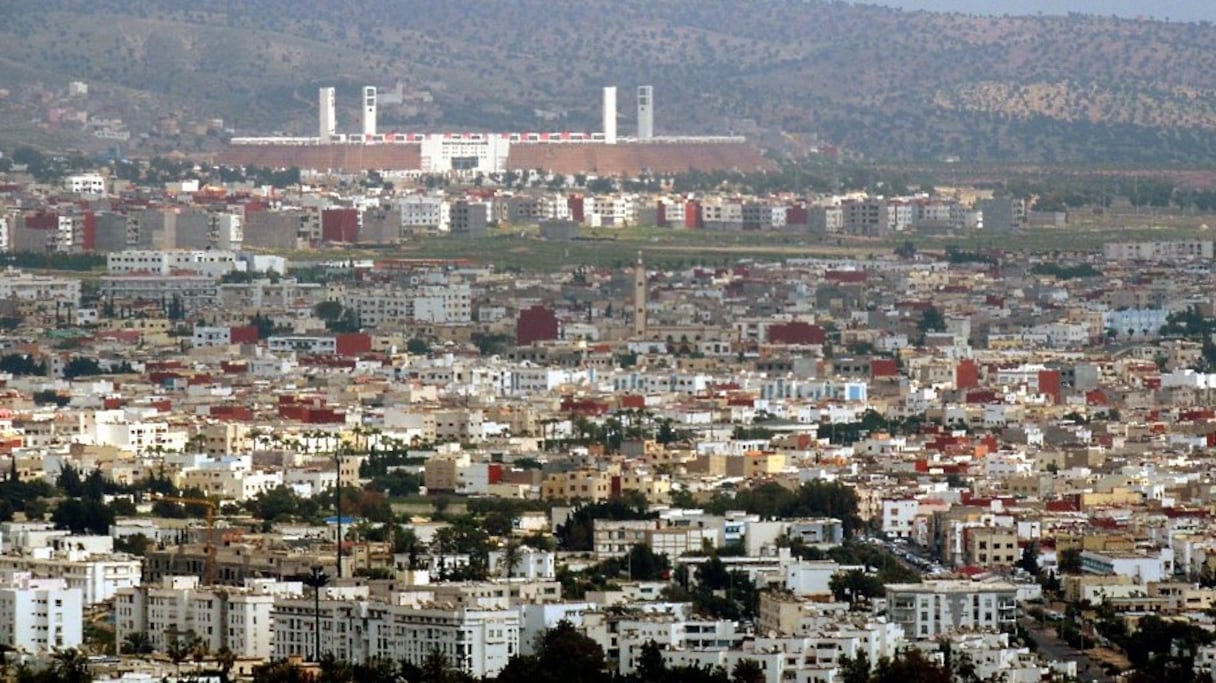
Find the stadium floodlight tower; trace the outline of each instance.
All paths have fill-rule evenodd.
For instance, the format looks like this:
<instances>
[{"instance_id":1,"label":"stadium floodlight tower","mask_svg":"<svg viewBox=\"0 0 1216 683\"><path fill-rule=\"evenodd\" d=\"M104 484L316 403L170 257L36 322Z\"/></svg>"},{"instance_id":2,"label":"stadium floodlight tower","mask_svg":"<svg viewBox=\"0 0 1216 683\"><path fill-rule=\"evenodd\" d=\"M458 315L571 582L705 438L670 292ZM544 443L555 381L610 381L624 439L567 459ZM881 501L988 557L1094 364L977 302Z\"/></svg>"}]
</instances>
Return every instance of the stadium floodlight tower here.
<instances>
[{"instance_id":1,"label":"stadium floodlight tower","mask_svg":"<svg viewBox=\"0 0 1216 683\"><path fill-rule=\"evenodd\" d=\"M363 89L362 130L362 134L367 137L376 135L377 123L377 89L373 86L365 86Z\"/></svg>"},{"instance_id":2,"label":"stadium floodlight tower","mask_svg":"<svg viewBox=\"0 0 1216 683\"><path fill-rule=\"evenodd\" d=\"M327 142L336 135L336 108L335 87L321 87L319 91L319 136L322 142Z\"/></svg>"},{"instance_id":3,"label":"stadium floodlight tower","mask_svg":"<svg viewBox=\"0 0 1216 683\"><path fill-rule=\"evenodd\" d=\"M639 140L647 140L654 137L653 86L643 85L637 87L637 136Z\"/></svg>"},{"instance_id":4,"label":"stadium floodlight tower","mask_svg":"<svg viewBox=\"0 0 1216 683\"><path fill-rule=\"evenodd\" d=\"M617 90L615 86L608 86L603 88L602 105L602 127L605 144L616 144L617 140Z\"/></svg>"}]
</instances>

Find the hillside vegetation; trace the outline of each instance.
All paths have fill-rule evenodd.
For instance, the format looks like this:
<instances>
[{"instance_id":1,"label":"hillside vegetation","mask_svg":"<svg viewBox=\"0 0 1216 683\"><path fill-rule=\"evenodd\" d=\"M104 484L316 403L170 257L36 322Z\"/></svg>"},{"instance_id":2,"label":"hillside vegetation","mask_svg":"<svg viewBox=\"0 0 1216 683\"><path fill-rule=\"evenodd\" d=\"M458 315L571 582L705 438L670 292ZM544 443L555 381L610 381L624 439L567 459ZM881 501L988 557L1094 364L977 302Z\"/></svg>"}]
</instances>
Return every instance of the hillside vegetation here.
<instances>
[{"instance_id":1,"label":"hillside vegetation","mask_svg":"<svg viewBox=\"0 0 1216 683\"><path fill-rule=\"evenodd\" d=\"M354 127L357 85L405 86L406 104L385 107L382 120L387 128L590 129L598 127L600 85L619 84L623 132L631 129L632 84L655 84L659 133L747 132L773 140L816 139L885 159L933 159L1122 162L1197 162L1216 154L1216 27L1089 16L980 17L903 11L837 2L783 0L749 3L720 0L584 0L564 4L543 0L443 0L356 0L340 3L275 0L224 0L188 5L143 0L46 0L36 3L0 3L0 86L14 91L29 83L61 84L80 78L149 110L220 116L241 132L312 132L316 86L337 84L343 124ZM538 109L556 118L542 121Z\"/></svg>"}]
</instances>

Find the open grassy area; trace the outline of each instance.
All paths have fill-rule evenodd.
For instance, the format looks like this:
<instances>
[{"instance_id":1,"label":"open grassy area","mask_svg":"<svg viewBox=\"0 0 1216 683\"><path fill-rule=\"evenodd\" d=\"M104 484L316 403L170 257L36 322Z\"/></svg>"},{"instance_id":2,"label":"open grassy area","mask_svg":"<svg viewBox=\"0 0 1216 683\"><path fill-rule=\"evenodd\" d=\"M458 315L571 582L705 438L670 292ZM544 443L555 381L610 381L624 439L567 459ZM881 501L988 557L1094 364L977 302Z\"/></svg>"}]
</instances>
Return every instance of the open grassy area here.
<instances>
[{"instance_id":1,"label":"open grassy area","mask_svg":"<svg viewBox=\"0 0 1216 683\"><path fill-rule=\"evenodd\" d=\"M308 261L342 258L409 258L468 259L476 263L492 265L501 270L550 271L574 266L625 267L641 252L651 268L727 265L745 259L768 261L804 257L866 258L889 253L905 241L911 241L920 249L939 250L951 245L970 250L999 249L1030 252L1063 251L1098 251L1103 243L1114 240L1171 239L1216 236L1206 225L1216 225L1216 216L1150 215L1136 216L1078 216L1065 228L1037 228L1002 234L978 232L946 236L899 236L883 239L847 237L819 237L803 234L775 233L724 233L640 227L584 230L579 241L547 241L536 236L535 228L513 228L494 231L485 238L429 237L412 241L390 249L337 249L288 253L289 259Z\"/></svg>"}]
</instances>

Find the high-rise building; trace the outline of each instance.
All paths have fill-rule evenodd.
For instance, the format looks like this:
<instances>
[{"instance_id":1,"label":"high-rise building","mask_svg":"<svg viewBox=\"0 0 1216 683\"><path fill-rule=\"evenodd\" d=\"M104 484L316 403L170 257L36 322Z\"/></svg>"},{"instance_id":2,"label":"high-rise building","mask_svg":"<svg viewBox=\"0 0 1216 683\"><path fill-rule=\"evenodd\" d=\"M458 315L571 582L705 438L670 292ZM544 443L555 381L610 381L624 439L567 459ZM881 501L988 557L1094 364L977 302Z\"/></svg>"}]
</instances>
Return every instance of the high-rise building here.
<instances>
[{"instance_id":1,"label":"high-rise building","mask_svg":"<svg viewBox=\"0 0 1216 683\"><path fill-rule=\"evenodd\" d=\"M608 86L603 88L602 117L604 140L605 144L615 144L617 140L617 103L616 98L617 92L615 86Z\"/></svg>"},{"instance_id":2,"label":"high-rise building","mask_svg":"<svg viewBox=\"0 0 1216 683\"><path fill-rule=\"evenodd\" d=\"M377 89L373 86L365 86L363 89L362 112L362 134L365 136L374 136L377 132Z\"/></svg>"},{"instance_id":3,"label":"high-rise building","mask_svg":"<svg viewBox=\"0 0 1216 683\"><path fill-rule=\"evenodd\" d=\"M319 136L322 141L329 141L336 133L336 108L335 87L321 87L319 91Z\"/></svg>"},{"instance_id":4,"label":"high-rise building","mask_svg":"<svg viewBox=\"0 0 1216 683\"><path fill-rule=\"evenodd\" d=\"M644 85L637 88L637 136L639 140L647 140L653 138L654 132L653 86Z\"/></svg>"}]
</instances>

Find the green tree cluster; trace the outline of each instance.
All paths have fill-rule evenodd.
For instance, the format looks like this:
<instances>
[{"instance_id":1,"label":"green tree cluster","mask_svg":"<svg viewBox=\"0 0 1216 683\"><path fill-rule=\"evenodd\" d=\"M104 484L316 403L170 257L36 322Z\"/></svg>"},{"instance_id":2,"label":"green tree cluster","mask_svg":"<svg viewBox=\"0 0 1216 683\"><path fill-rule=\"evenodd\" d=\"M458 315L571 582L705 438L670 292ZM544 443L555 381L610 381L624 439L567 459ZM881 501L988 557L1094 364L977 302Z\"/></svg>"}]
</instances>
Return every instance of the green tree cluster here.
<instances>
[{"instance_id":1,"label":"green tree cluster","mask_svg":"<svg viewBox=\"0 0 1216 683\"><path fill-rule=\"evenodd\" d=\"M858 509L858 498L854 488L839 482L813 481L804 484L794 491L772 482L752 488L736 491L733 498L718 494L704 508L713 514L722 514L729 510L741 510L770 519L780 519L802 517L829 517L840 519L846 536L850 536L863 526Z\"/></svg>"}]
</instances>

